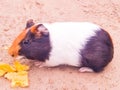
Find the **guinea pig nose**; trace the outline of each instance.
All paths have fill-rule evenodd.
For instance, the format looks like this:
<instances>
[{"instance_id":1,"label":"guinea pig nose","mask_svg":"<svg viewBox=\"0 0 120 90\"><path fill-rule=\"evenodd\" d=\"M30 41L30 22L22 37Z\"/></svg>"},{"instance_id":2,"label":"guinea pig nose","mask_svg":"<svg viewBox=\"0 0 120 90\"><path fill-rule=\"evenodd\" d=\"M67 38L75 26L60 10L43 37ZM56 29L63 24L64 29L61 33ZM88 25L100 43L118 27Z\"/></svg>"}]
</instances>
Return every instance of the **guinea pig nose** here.
<instances>
[{"instance_id":1,"label":"guinea pig nose","mask_svg":"<svg viewBox=\"0 0 120 90\"><path fill-rule=\"evenodd\" d=\"M14 54L10 55L13 57L14 57Z\"/></svg>"}]
</instances>

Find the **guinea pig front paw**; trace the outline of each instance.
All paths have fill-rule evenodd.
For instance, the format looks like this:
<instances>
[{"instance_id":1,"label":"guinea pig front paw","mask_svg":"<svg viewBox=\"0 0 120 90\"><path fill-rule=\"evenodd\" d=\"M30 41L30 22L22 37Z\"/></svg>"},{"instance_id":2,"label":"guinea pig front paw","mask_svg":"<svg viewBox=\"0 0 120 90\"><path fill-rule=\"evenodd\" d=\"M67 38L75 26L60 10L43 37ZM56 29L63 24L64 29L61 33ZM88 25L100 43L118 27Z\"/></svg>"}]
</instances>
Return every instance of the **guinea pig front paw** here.
<instances>
[{"instance_id":1,"label":"guinea pig front paw","mask_svg":"<svg viewBox=\"0 0 120 90\"><path fill-rule=\"evenodd\" d=\"M34 61L34 65L37 67L41 68L46 66L45 62L36 61L35 63Z\"/></svg>"},{"instance_id":2,"label":"guinea pig front paw","mask_svg":"<svg viewBox=\"0 0 120 90\"><path fill-rule=\"evenodd\" d=\"M19 60L26 59L26 57L24 56L18 56L14 59Z\"/></svg>"},{"instance_id":3,"label":"guinea pig front paw","mask_svg":"<svg viewBox=\"0 0 120 90\"><path fill-rule=\"evenodd\" d=\"M44 62L36 61L35 61L34 64L35 66L39 66Z\"/></svg>"},{"instance_id":4,"label":"guinea pig front paw","mask_svg":"<svg viewBox=\"0 0 120 90\"><path fill-rule=\"evenodd\" d=\"M88 67L82 67L78 70L82 73L86 73L85 72L91 73L94 72L93 69L92 69Z\"/></svg>"}]
</instances>

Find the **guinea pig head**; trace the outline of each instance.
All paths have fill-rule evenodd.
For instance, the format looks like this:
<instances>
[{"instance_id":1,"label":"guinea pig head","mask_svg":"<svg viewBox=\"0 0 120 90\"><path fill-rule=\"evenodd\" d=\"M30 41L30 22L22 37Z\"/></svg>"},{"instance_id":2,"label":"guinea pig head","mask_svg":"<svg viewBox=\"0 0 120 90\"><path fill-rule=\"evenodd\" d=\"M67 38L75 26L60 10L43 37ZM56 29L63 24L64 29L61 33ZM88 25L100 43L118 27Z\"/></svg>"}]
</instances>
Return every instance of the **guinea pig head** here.
<instances>
[{"instance_id":1,"label":"guinea pig head","mask_svg":"<svg viewBox=\"0 0 120 90\"><path fill-rule=\"evenodd\" d=\"M11 46L8 51L8 52L11 56L16 57L19 55L19 51L21 48L20 44L23 43L30 43L33 39L37 38L41 38L43 35L46 36L49 34L47 28L45 28L43 24L34 24L33 20L31 19L29 20L28 20L26 24L26 28L19 34L13 42Z\"/></svg>"}]
</instances>

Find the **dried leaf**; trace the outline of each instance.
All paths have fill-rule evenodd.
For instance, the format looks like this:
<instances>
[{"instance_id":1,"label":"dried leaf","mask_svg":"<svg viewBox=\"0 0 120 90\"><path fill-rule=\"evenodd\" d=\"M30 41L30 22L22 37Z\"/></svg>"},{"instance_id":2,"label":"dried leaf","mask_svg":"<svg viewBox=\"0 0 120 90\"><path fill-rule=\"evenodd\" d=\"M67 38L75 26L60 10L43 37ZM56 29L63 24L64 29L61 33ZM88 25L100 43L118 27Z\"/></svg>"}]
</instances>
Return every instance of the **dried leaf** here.
<instances>
[{"instance_id":1,"label":"dried leaf","mask_svg":"<svg viewBox=\"0 0 120 90\"><path fill-rule=\"evenodd\" d=\"M18 72L10 72L5 75L5 79L6 78L11 81L11 86L14 87L27 87L29 85L28 82L28 72L26 71L20 71Z\"/></svg>"},{"instance_id":2,"label":"dried leaf","mask_svg":"<svg viewBox=\"0 0 120 90\"><path fill-rule=\"evenodd\" d=\"M14 63L14 67L15 67L17 71L22 71L29 70L29 66L20 64L21 63L16 60Z\"/></svg>"},{"instance_id":3,"label":"dried leaf","mask_svg":"<svg viewBox=\"0 0 120 90\"><path fill-rule=\"evenodd\" d=\"M3 64L5 63L1 64L0 65L0 70L2 70L6 72L12 72L16 71L16 69L8 64Z\"/></svg>"},{"instance_id":4,"label":"dried leaf","mask_svg":"<svg viewBox=\"0 0 120 90\"><path fill-rule=\"evenodd\" d=\"M6 72L7 71L1 70L0 71L0 77L3 76Z\"/></svg>"},{"instance_id":5,"label":"dried leaf","mask_svg":"<svg viewBox=\"0 0 120 90\"><path fill-rule=\"evenodd\" d=\"M28 82L28 73L29 72L25 71L29 69L29 66L25 65L23 65L18 61L16 60L13 64L13 66L9 65L10 64L0 63L0 76L4 76L6 78L11 81L11 86L14 87L27 87L29 85Z\"/></svg>"}]
</instances>

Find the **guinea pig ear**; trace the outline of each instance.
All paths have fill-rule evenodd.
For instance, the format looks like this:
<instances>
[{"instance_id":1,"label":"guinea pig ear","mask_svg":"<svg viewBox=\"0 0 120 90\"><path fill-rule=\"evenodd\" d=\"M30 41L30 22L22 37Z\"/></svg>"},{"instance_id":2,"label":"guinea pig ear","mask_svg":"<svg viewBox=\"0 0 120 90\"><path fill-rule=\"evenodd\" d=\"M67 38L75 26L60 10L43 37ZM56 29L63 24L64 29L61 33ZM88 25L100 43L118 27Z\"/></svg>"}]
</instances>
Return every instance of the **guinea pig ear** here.
<instances>
[{"instance_id":1,"label":"guinea pig ear","mask_svg":"<svg viewBox=\"0 0 120 90\"><path fill-rule=\"evenodd\" d=\"M33 21L33 19L29 19L26 24L26 29L29 28L35 24Z\"/></svg>"},{"instance_id":2,"label":"guinea pig ear","mask_svg":"<svg viewBox=\"0 0 120 90\"><path fill-rule=\"evenodd\" d=\"M39 34L43 36L48 36L49 34L48 30L43 24L39 24L37 27L37 34Z\"/></svg>"},{"instance_id":3,"label":"guinea pig ear","mask_svg":"<svg viewBox=\"0 0 120 90\"><path fill-rule=\"evenodd\" d=\"M49 33L47 28L42 24L37 24L39 25L34 25L30 27L30 32L34 34L36 38L40 38L42 36L49 36Z\"/></svg>"}]
</instances>

